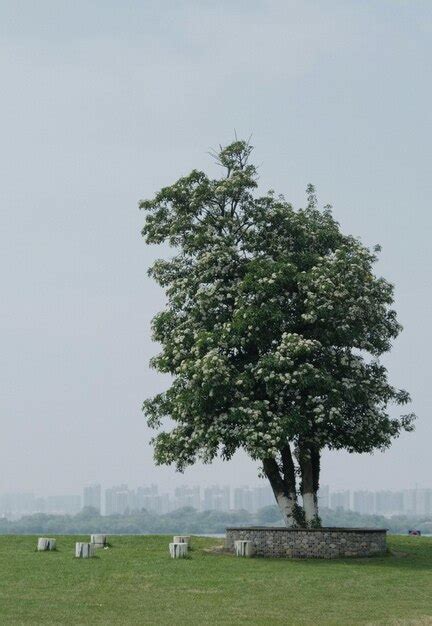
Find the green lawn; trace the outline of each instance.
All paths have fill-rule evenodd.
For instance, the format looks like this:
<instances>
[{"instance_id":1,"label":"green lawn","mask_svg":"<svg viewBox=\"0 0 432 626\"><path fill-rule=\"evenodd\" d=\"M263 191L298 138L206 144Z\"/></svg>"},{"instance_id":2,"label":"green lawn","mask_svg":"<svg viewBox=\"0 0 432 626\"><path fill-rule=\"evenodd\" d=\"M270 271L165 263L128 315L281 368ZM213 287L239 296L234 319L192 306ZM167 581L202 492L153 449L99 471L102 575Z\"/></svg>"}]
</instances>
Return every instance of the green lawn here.
<instances>
[{"instance_id":1,"label":"green lawn","mask_svg":"<svg viewBox=\"0 0 432 626\"><path fill-rule=\"evenodd\" d=\"M74 543L79 537L57 537L58 552L35 552L36 536L0 536L0 624L57 624L162 624L175 626L179 624L339 624L432 624L432 539L412 537L389 537L389 545L395 554L380 558L322 561L316 560L244 559L207 553L202 550L219 542L214 539L193 538L193 548L187 560L171 560L168 553L169 536L113 536L111 549L98 551L96 559L84 560L74 559Z\"/></svg>"}]
</instances>

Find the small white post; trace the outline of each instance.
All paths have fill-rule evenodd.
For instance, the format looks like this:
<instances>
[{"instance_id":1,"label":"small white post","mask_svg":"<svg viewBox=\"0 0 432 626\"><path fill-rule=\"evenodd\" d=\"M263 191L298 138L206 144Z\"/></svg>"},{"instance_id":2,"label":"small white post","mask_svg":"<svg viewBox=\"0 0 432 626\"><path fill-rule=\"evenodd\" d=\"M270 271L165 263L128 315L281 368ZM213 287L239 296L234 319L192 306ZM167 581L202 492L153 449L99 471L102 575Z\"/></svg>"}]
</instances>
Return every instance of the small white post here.
<instances>
[{"instance_id":1,"label":"small white post","mask_svg":"<svg viewBox=\"0 0 432 626\"><path fill-rule=\"evenodd\" d=\"M90 558L94 556L95 554L95 548L94 544L90 543L80 542L76 542L75 553L75 557L78 558Z\"/></svg>"},{"instance_id":2,"label":"small white post","mask_svg":"<svg viewBox=\"0 0 432 626\"><path fill-rule=\"evenodd\" d=\"M183 558L187 556L188 546L188 544L183 542L184 543L174 543L174 542L169 544L169 551L172 559L173 558Z\"/></svg>"},{"instance_id":3,"label":"small white post","mask_svg":"<svg viewBox=\"0 0 432 626\"><path fill-rule=\"evenodd\" d=\"M96 549L102 548L106 547L108 542L107 539L107 535L103 534L92 534L90 537L90 543L93 544Z\"/></svg>"},{"instance_id":4,"label":"small white post","mask_svg":"<svg viewBox=\"0 0 432 626\"><path fill-rule=\"evenodd\" d=\"M253 542L248 540L236 540L234 543L236 556L241 557L252 557L255 553L255 548Z\"/></svg>"},{"instance_id":5,"label":"small white post","mask_svg":"<svg viewBox=\"0 0 432 626\"><path fill-rule=\"evenodd\" d=\"M184 535L182 536L174 536L173 539L173 543L185 543L189 545L190 543L190 536L186 536Z\"/></svg>"},{"instance_id":6,"label":"small white post","mask_svg":"<svg viewBox=\"0 0 432 626\"><path fill-rule=\"evenodd\" d=\"M50 538L38 538L37 549L39 551L48 551L55 550L56 548L56 539Z\"/></svg>"}]
</instances>

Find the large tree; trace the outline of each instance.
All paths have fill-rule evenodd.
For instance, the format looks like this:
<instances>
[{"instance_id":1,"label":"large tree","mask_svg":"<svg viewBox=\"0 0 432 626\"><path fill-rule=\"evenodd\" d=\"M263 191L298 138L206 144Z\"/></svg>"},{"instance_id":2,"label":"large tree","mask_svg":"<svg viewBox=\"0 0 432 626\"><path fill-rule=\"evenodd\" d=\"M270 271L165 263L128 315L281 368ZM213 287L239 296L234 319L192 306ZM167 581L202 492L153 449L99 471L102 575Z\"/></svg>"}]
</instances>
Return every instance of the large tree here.
<instances>
[{"instance_id":1,"label":"large tree","mask_svg":"<svg viewBox=\"0 0 432 626\"><path fill-rule=\"evenodd\" d=\"M410 396L388 384L386 369L378 360L401 330L393 309L393 286L372 274L377 250L370 251L355 238L342 233L328 206L319 211L313 186L307 188L307 208L295 210L282 196L257 194L257 170L249 160L252 149L247 142L237 141L219 151L216 159L223 170L222 178L213 179L197 169L139 205L147 212L143 232L147 244L167 244L173 249L170 259L157 260L148 272L166 290L167 306L153 319L153 337L163 348L150 364L159 371L171 375L170 388L143 403L149 426L159 431L153 440L157 464L174 464L180 472L197 460L210 463L217 455L228 460L241 448L259 462L288 526L319 524L317 496L322 449L341 449L361 453L387 448L401 430L412 430L413 415L390 416L395 406L407 403Z\"/></svg>"}]
</instances>

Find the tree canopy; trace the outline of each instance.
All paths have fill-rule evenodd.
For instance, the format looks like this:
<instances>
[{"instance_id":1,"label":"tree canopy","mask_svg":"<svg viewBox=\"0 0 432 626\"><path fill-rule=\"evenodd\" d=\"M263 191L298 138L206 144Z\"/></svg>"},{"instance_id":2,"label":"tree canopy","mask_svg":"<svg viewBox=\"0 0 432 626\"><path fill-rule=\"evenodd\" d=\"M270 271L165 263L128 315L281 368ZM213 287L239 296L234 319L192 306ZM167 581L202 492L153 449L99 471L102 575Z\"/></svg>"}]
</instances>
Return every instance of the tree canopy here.
<instances>
[{"instance_id":1,"label":"tree canopy","mask_svg":"<svg viewBox=\"0 0 432 626\"><path fill-rule=\"evenodd\" d=\"M149 425L159 431L153 441L157 463L174 464L180 471L198 460L210 462L218 455L227 460L240 448L260 463L288 525L319 524L317 500L321 451L325 448L363 453L386 448L402 430L412 430L413 414L394 416L394 407L409 402L408 392L393 387L378 357L388 350L401 329L393 309L393 285L372 273L379 249L369 250L356 238L343 234L329 207L319 210L313 186L308 186L306 207L297 209L274 191L259 195L256 168L250 161L252 147L245 141L237 141L219 151L217 160L224 174L214 180L198 169L158 192L153 199L139 203L146 214L143 234L148 244L168 244L172 249L172 258L157 260L148 272L167 293L167 306L152 320L153 337L163 348L150 365L172 377L167 391L143 402Z\"/></svg>"}]
</instances>

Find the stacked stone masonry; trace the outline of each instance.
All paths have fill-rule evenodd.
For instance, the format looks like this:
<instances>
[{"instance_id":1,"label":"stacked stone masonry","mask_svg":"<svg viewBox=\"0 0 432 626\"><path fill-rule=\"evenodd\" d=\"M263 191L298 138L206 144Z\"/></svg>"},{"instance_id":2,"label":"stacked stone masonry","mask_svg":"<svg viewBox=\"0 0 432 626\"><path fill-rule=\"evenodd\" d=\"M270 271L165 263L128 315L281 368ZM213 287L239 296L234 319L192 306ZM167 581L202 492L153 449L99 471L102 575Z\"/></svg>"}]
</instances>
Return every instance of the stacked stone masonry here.
<instances>
[{"instance_id":1,"label":"stacked stone masonry","mask_svg":"<svg viewBox=\"0 0 432 626\"><path fill-rule=\"evenodd\" d=\"M226 548L234 553L234 541L239 540L248 540L253 542L256 556L299 558L320 558L367 557L385 554L387 550L386 539L386 529L342 528L299 529L272 527L232 527L226 529Z\"/></svg>"}]
</instances>

